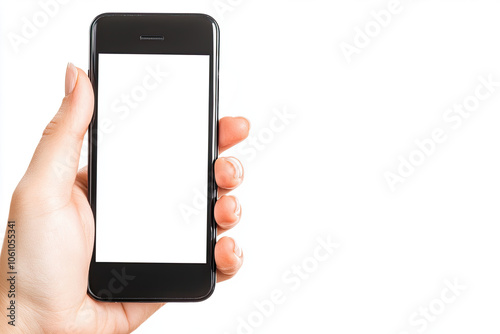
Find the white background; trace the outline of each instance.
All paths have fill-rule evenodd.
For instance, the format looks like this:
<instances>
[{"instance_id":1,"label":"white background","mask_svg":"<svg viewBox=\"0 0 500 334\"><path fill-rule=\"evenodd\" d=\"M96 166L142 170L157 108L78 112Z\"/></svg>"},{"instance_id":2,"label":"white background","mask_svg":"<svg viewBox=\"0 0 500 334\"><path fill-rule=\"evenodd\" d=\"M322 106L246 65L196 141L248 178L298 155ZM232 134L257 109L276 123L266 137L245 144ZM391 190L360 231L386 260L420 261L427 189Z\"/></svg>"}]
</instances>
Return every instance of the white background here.
<instances>
[{"instance_id":1,"label":"white background","mask_svg":"<svg viewBox=\"0 0 500 334\"><path fill-rule=\"evenodd\" d=\"M88 62L89 24L98 13L109 11L172 12L203 12L214 15L221 27L220 115L244 115L252 121L251 139L241 148L227 152L240 158L246 167L244 184L236 192L244 208L241 224L230 233L245 251L245 263L237 278L216 287L216 292L208 301L197 304L168 304L141 327L138 333L246 333L236 328L242 319L262 320L247 333L419 333L408 319L421 308L438 305L447 280L456 280L467 288L430 323L425 333L490 333L499 331L500 297L499 240L500 167L499 88L456 130L442 120L446 110L474 93L481 75L500 79L499 2L491 0L448 1L426 0L402 0L403 10L348 63L340 48L341 42L353 43L357 27L362 29L373 20L370 11L386 9L389 1L267 1L261 0L223 1L233 7L222 15L215 9L213 0L193 1L73 1L61 6L59 12L16 53L7 38L8 32L20 33L23 21L41 9L37 1L2 2L0 9L1 34L0 45L0 152L1 216L6 223L9 197L25 169L43 129L57 109L63 96L65 63L71 61L86 70ZM392 192L384 178L384 172L397 170L399 155L407 157L416 149L415 140L429 139L434 128L442 128L448 137L420 167ZM340 247L305 278L300 279L300 288L284 280L293 265L314 264L310 258L318 244L315 238L328 236L340 243ZM256 304L268 299L275 288L283 292L286 298L274 311L259 316ZM285 110L292 115L283 122L273 118Z\"/></svg>"}]
</instances>

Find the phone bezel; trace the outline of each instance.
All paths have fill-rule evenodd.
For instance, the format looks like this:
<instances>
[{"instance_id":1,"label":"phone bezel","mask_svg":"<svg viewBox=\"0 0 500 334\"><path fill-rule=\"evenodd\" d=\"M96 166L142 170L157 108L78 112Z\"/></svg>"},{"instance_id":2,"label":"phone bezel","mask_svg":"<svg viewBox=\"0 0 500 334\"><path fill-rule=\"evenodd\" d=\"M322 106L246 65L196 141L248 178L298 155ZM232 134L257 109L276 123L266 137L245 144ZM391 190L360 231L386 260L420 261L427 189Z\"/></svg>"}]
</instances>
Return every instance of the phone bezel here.
<instances>
[{"instance_id":1,"label":"phone bezel","mask_svg":"<svg viewBox=\"0 0 500 334\"><path fill-rule=\"evenodd\" d=\"M151 54L169 54L210 55L209 116L207 199L207 264L145 263L104 263L95 261L96 244L94 236L94 248L89 270L88 294L99 301L122 302L169 302L200 301L209 297L214 292L216 277L216 269L214 257L214 251L216 239L216 226L213 214L214 205L217 199L217 189L213 167L218 155L218 80L219 58L219 29L215 20L210 16L203 14L114 13L107 13L97 16L91 24L90 33L90 55L89 76L93 86L95 97L94 114L89 127L88 197L97 225L96 208L97 147L98 87L98 53ZM165 35L165 40L142 40L141 35Z\"/></svg>"}]
</instances>

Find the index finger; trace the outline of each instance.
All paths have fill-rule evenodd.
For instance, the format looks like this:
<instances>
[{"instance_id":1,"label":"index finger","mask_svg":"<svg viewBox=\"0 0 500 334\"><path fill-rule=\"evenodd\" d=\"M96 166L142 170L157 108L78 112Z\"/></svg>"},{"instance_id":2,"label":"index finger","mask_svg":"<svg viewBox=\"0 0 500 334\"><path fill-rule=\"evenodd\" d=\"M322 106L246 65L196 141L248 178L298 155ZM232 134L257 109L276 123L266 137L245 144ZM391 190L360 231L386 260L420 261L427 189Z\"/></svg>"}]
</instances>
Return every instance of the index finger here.
<instances>
[{"instance_id":1,"label":"index finger","mask_svg":"<svg viewBox=\"0 0 500 334\"><path fill-rule=\"evenodd\" d=\"M219 154L247 138L249 133L250 125L249 121L243 117L224 117L219 120Z\"/></svg>"}]
</instances>

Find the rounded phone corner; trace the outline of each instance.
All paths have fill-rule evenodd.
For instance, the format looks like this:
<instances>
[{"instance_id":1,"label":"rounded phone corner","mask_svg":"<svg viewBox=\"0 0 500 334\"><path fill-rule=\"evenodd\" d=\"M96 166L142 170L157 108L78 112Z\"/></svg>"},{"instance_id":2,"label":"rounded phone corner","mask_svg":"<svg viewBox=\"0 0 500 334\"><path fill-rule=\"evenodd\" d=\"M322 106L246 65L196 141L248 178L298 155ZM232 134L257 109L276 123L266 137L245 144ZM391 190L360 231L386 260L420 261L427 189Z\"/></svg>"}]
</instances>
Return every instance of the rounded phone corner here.
<instances>
[{"instance_id":1,"label":"rounded phone corner","mask_svg":"<svg viewBox=\"0 0 500 334\"><path fill-rule=\"evenodd\" d=\"M204 13L199 13L201 14L196 14L203 17L208 21L210 22L210 23L214 28L214 29L217 33L218 34L220 30L218 22L213 17L209 15Z\"/></svg>"},{"instance_id":2,"label":"rounded phone corner","mask_svg":"<svg viewBox=\"0 0 500 334\"><path fill-rule=\"evenodd\" d=\"M87 294L93 299L97 301L103 301L102 298L98 297L92 290L90 287L90 285L88 285L87 288Z\"/></svg>"},{"instance_id":3,"label":"rounded phone corner","mask_svg":"<svg viewBox=\"0 0 500 334\"><path fill-rule=\"evenodd\" d=\"M213 294L215 290L215 285L216 287L215 280L210 286L206 293L201 296L188 301L197 302L201 302L206 300L210 298Z\"/></svg>"},{"instance_id":4,"label":"rounded phone corner","mask_svg":"<svg viewBox=\"0 0 500 334\"><path fill-rule=\"evenodd\" d=\"M116 301L112 299L114 298L106 298L100 297L92 291L92 290L89 284L87 288L87 293L90 297L96 301L103 302L114 302Z\"/></svg>"},{"instance_id":5,"label":"rounded phone corner","mask_svg":"<svg viewBox=\"0 0 500 334\"><path fill-rule=\"evenodd\" d=\"M98 15L92 20L90 27L90 30L93 31L95 30L99 21L100 20L105 17L107 17L113 15L112 13L102 13Z\"/></svg>"}]
</instances>

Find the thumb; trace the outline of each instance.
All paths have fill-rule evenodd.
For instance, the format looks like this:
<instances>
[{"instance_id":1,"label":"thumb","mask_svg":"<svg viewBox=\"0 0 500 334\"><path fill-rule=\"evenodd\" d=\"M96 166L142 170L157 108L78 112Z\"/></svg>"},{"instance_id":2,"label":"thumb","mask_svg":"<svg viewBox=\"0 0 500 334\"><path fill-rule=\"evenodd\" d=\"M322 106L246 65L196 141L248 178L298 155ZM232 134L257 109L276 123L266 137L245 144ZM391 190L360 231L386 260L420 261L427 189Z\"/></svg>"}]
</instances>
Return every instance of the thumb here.
<instances>
[{"instance_id":1,"label":"thumb","mask_svg":"<svg viewBox=\"0 0 500 334\"><path fill-rule=\"evenodd\" d=\"M23 181L32 186L41 194L49 194L53 196L70 196L73 185L76 177L83 140L93 114L94 98L92 86L85 72L69 63L66 70L65 91L65 96L58 112L46 127L25 175Z\"/></svg>"}]
</instances>

